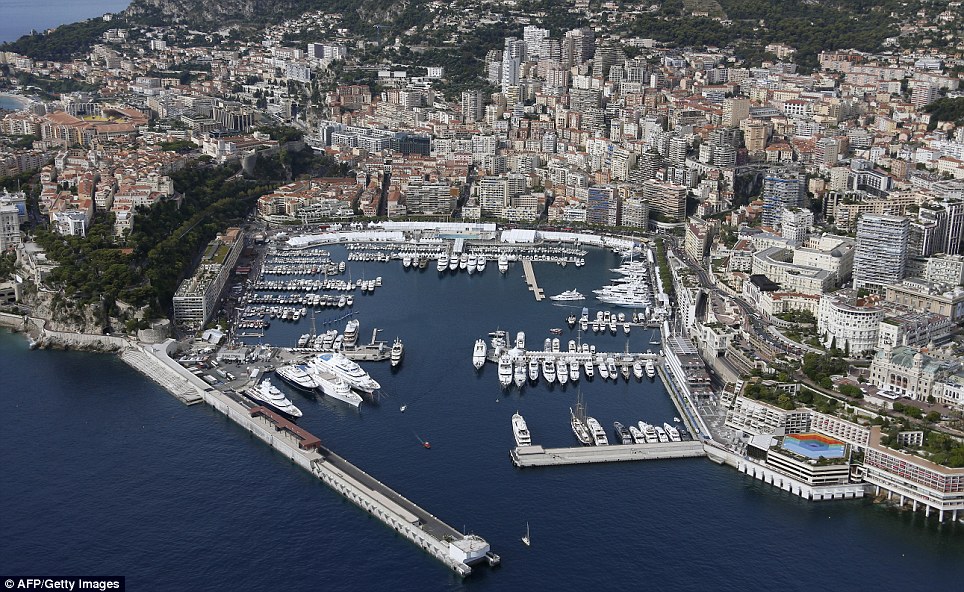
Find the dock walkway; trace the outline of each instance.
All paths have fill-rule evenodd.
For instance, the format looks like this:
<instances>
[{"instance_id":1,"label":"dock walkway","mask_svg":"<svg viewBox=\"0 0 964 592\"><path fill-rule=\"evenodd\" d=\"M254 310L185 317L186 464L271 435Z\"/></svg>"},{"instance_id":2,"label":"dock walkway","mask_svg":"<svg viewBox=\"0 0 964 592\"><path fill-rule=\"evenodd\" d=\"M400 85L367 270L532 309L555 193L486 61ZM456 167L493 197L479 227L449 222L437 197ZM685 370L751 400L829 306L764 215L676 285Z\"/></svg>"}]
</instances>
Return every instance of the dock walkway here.
<instances>
[{"instance_id":1,"label":"dock walkway","mask_svg":"<svg viewBox=\"0 0 964 592\"><path fill-rule=\"evenodd\" d=\"M623 444L566 448L545 448L537 445L513 448L509 453L514 465L518 467L550 466L612 462L702 457L706 455L703 445L700 441L679 442L636 444L627 445Z\"/></svg>"},{"instance_id":2,"label":"dock walkway","mask_svg":"<svg viewBox=\"0 0 964 592\"><path fill-rule=\"evenodd\" d=\"M545 297L544 291L538 286L532 265L531 260L523 258L522 263L525 275L526 281L529 286L529 288L533 293L536 301L542 301Z\"/></svg>"}]
</instances>

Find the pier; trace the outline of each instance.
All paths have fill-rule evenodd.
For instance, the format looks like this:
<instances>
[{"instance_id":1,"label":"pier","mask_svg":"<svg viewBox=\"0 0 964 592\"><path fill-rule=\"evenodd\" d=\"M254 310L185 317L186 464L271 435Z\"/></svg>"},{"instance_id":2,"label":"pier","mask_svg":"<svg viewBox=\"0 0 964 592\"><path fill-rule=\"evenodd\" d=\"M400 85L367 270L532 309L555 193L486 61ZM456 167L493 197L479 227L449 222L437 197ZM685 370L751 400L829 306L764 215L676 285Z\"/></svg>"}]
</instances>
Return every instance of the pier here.
<instances>
[{"instance_id":1,"label":"pier","mask_svg":"<svg viewBox=\"0 0 964 592\"><path fill-rule=\"evenodd\" d=\"M538 445L517 447L510 451L510 457L514 465L518 467L553 466L613 462L702 457L706 455L703 445L700 441L637 444L618 444L602 446L584 446L568 448L544 448Z\"/></svg>"},{"instance_id":2,"label":"pier","mask_svg":"<svg viewBox=\"0 0 964 592\"><path fill-rule=\"evenodd\" d=\"M544 291L538 286L532 265L531 260L523 258L522 263L525 275L526 281L529 286L529 288L533 293L536 301L542 301L545 297Z\"/></svg>"},{"instance_id":3,"label":"pier","mask_svg":"<svg viewBox=\"0 0 964 592\"><path fill-rule=\"evenodd\" d=\"M473 565L484 561L493 566L500 563L499 556L491 552L489 544L479 536L463 534L424 509L322 445L320 439L267 408L256 405L233 391L222 391L211 387L182 367L170 357L167 349L173 345L173 339L165 343L152 346L140 351L125 352L124 361L151 377L182 401L186 398L202 400L291 461L309 472L345 498L421 548L463 577L471 574Z\"/></svg>"}]
</instances>

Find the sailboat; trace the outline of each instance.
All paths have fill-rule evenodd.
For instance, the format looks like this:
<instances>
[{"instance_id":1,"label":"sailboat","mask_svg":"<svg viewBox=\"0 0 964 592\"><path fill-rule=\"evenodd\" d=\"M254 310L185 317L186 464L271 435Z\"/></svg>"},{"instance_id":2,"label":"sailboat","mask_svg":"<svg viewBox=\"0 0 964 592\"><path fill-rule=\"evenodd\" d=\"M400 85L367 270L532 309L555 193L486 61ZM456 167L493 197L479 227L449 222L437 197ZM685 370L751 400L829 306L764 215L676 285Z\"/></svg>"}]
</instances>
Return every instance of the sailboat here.
<instances>
[{"instance_id":1,"label":"sailboat","mask_svg":"<svg viewBox=\"0 0 964 592\"><path fill-rule=\"evenodd\" d=\"M527 521L526 529L526 533L521 539L523 543L527 546L531 546L530 536L529 529L529 525Z\"/></svg>"}]
</instances>

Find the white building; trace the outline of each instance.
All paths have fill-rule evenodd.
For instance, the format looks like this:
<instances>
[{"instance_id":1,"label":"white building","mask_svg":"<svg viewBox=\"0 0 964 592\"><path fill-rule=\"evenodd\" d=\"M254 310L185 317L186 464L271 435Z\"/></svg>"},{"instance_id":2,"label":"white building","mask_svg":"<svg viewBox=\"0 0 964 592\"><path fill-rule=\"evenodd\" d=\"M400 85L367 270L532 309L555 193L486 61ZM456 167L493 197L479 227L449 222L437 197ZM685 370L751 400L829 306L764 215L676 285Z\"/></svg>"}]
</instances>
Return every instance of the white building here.
<instances>
[{"instance_id":1,"label":"white building","mask_svg":"<svg viewBox=\"0 0 964 592\"><path fill-rule=\"evenodd\" d=\"M880 325L884 315L884 309L879 303L879 299L875 297L857 298L855 292L848 290L841 290L836 292L822 295L818 309L817 328L821 340L826 347L836 347L853 355L858 355L866 351L873 351L877 348Z\"/></svg>"}]
</instances>

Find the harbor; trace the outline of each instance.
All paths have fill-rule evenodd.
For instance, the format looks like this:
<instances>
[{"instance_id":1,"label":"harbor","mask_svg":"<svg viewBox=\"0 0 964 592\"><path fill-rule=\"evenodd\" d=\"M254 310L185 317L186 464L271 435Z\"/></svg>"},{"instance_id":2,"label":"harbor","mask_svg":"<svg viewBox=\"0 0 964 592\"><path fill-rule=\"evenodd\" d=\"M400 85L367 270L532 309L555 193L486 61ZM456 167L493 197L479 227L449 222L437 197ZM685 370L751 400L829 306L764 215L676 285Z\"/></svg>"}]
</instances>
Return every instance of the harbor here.
<instances>
[{"instance_id":1,"label":"harbor","mask_svg":"<svg viewBox=\"0 0 964 592\"><path fill-rule=\"evenodd\" d=\"M536 445L513 448L510 452L512 463L517 467L532 467L653 460L706 457L702 443L697 440L687 442L676 442L598 446L586 446L562 448L546 448Z\"/></svg>"}]
</instances>

